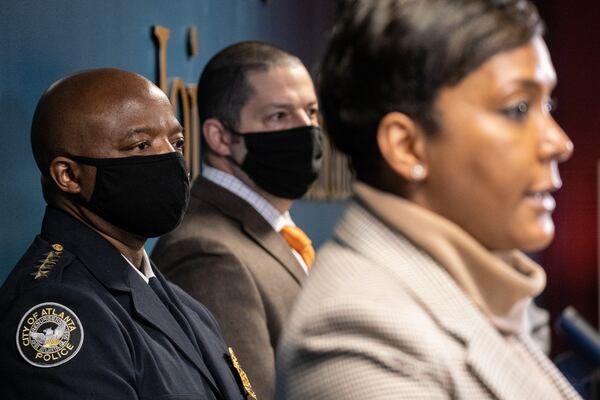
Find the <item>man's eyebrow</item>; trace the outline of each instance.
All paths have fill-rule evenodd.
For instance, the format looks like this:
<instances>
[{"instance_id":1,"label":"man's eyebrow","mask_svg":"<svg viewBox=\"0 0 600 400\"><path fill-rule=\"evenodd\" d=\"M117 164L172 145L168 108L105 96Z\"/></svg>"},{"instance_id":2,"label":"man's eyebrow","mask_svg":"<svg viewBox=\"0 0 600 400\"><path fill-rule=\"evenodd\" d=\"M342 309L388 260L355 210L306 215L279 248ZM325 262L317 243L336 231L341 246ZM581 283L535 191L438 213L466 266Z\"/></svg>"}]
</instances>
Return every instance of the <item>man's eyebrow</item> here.
<instances>
[{"instance_id":1,"label":"man's eyebrow","mask_svg":"<svg viewBox=\"0 0 600 400\"><path fill-rule=\"evenodd\" d=\"M272 102L274 103L269 103L265 105L265 108L271 107L274 108L280 108L295 107L295 102ZM307 101L306 105L318 105L318 100L312 100L308 102Z\"/></svg>"},{"instance_id":2,"label":"man's eyebrow","mask_svg":"<svg viewBox=\"0 0 600 400\"><path fill-rule=\"evenodd\" d=\"M185 130L183 126L181 124L177 123L178 124L171 129L171 133L183 133Z\"/></svg>"},{"instance_id":3,"label":"man's eyebrow","mask_svg":"<svg viewBox=\"0 0 600 400\"><path fill-rule=\"evenodd\" d=\"M293 107L293 104L291 103L284 103L286 102L281 103L277 102L279 103L270 103L266 105L265 104L265 108L288 108Z\"/></svg>"},{"instance_id":4,"label":"man's eyebrow","mask_svg":"<svg viewBox=\"0 0 600 400\"><path fill-rule=\"evenodd\" d=\"M139 127L130 128L125 135L124 140L130 139L132 137L139 134L149 134L157 130L149 126L137 126ZM182 133L184 130L183 126L178 123L172 127L169 131L170 134L177 133Z\"/></svg>"},{"instance_id":5,"label":"man's eyebrow","mask_svg":"<svg viewBox=\"0 0 600 400\"><path fill-rule=\"evenodd\" d=\"M128 129L126 134L125 139L128 139L135 135L140 134L148 133L152 131L152 128L148 126L139 126L141 127L136 127L129 129Z\"/></svg>"}]
</instances>

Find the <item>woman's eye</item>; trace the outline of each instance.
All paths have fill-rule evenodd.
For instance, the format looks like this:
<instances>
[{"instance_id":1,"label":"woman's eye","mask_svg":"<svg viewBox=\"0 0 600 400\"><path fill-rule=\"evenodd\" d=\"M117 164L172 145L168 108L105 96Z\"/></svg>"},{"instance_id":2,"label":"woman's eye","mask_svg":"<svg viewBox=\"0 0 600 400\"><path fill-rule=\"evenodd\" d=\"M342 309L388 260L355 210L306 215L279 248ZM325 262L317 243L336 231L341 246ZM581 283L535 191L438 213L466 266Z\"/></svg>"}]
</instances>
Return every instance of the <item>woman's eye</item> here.
<instances>
[{"instance_id":1,"label":"woman's eye","mask_svg":"<svg viewBox=\"0 0 600 400\"><path fill-rule=\"evenodd\" d=\"M557 106L557 101L555 98L551 98L545 103L544 104L544 109L547 113L551 113L556 110Z\"/></svg>"},{"instance_id":2,"label":"woman's eye","mask_svg":"<svg viewBox=\"0 0 600 400\"><path fill-rule=\"evenodd\" d=\"M148 147L149 147L148 143L144 142L143 142L136 144L136 148L139 150L143 150L147 148Z\"/></svg>"},{"instance_id":3,"label":"woman's eye","mask_svg":"<svg viewBox=\"0 0 600 400\"><path fill-rule=\"evenodd\" d=\"M526 118L530 108L529 103L525 101L522 101L511 107L502 110L502 114L503 114L508 118L512 120L518 121L522 121Z\"/></svg>"}]
</instances>

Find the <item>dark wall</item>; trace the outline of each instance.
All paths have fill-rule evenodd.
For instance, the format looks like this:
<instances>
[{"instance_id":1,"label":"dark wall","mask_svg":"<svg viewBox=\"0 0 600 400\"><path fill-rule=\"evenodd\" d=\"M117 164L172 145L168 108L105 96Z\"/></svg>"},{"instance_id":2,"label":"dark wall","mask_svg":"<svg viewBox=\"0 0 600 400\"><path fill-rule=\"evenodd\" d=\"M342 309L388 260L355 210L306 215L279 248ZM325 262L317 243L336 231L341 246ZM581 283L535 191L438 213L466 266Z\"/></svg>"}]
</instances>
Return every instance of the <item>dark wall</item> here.
<instances>
[{"instance_id":1,"label":"dark wall","mask_svg":"<svg viewBox=\"0 0 600 400\"><path fill-rule=\"evenodd\" d=\"M600 86L600 49L598 45L600 34L600 3L595 0L562 1L558 0L539 0L539 5L548 27L547 39L559 81L555 94L559 103L555 117L574 142L575 150L572 159L561 167L563 187L557 194L557 209L555 215L557 233L555 241L545 253L543 259L548 275L548 284L543 298L544 304L556 318L566 305L573 304L591 323L598 325L598 163L600 159L600 101L598 97ZM565 348L563 338L555 337L554 351L559 352Z\"/></svg>"},{"instance_id":2,"label":"dark wall","mask_svg":"<svg viewBox=\"0 0 600 400\"><path fill-rule=\"evenodd\" d=\"M332 2L319 0L275 0L268 2L261 0L53 0L1 1L0 12L0 112L2 152L0 159L0 283L39 231L44 204L39 187L39 175L30 151L29 132L33 110L41 93L54 81L74 71L93 67L110 66L137 72L157 82L157 52L151 33L152 26L158 24L172 29L168 50L168 77L181 77L185 83L195 83L203 66L212 55L227 45L241 40L256 39L275 43L300 56L310 69L315 66L324 44L324 34L332 20ZM321 214L320 221L306 228L316 237L326 237L337 213L332 213L328 204L322 212L319 204L300 203L293 210L301 215ZM186 31L192 25L196 25L199 35L199 55L190 59L186 52Z\"/></svg>"}]
</instances>

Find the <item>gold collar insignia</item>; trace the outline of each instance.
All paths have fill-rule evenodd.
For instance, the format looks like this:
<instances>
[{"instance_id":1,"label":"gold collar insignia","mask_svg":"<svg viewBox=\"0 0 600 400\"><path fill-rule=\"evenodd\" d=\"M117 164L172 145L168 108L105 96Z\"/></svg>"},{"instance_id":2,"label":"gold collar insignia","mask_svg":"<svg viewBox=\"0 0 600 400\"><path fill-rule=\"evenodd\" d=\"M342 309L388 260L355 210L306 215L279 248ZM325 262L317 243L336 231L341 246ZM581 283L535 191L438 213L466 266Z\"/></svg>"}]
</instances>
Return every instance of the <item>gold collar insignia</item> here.
<instances>
[{"instance_id":1,"label":"gold collar insignia","mask_svg":"<svg viewBox=\"0 0 600 400\"><path fill-rule=\"evenodd\" d=\"M39 259L35 272L31 273L34 277L35 281L36 280L47 277L54 267L58 261L61 255L63 250L63 246L57 243L52 245L52 250L45 254L43 259Z\"/></svg>"}]
</instances>

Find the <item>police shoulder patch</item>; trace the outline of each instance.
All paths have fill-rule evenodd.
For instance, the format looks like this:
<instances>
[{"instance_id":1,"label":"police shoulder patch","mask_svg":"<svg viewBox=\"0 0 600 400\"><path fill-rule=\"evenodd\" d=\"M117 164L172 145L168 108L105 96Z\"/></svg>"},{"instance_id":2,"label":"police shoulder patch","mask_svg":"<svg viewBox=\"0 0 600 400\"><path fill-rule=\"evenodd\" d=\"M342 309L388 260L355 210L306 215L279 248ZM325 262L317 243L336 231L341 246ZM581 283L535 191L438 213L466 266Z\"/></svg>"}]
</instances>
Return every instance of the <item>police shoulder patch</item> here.
<instances>
[{"instance_id":1,"label":"police shoulder patch","mask_svg":"<svg viewBox=\"0 0 600 400\"><path fill-rule=\"evenodd\" d=\"M34 306L25 313L18 326L16 337L16 343L20 354L27 362L37 367L45 368L58 366L72 359L78 353L82 346L84 338L83 326L74 312L67 307L58 303L46 302Z\"/></svg>"}]
</instances>

